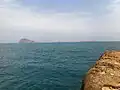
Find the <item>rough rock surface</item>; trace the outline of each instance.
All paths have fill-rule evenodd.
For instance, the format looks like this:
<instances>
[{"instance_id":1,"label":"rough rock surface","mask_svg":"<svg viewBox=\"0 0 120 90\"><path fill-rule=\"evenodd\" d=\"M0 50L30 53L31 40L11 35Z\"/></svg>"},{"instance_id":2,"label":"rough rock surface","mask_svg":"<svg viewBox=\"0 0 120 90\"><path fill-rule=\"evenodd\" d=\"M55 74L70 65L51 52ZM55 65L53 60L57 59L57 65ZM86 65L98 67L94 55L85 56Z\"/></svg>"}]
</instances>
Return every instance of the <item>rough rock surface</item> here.
<instances>
[{"instance_id":1,"label":"rough rock surface","mask_svg":"<svg viewBox=\"0 0 120 90\"><path fill-rule=\"evenodd\" d=\"M99 59L96 63L88 72L83 81L83 84L81 90L120 90L120 51L106 51Z\"/></svg>"}]
</instances>

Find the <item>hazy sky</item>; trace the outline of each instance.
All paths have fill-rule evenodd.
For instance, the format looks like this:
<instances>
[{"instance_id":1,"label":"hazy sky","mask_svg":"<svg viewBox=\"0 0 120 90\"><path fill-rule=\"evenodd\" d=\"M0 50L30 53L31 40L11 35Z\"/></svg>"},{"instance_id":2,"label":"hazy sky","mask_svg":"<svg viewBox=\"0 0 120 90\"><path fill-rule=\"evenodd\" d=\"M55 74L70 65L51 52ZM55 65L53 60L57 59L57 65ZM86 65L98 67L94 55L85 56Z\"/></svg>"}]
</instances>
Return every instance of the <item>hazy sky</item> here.
<instances>
[{"instance_id":1,"label":"hazy sky","mask_svg":"<svg viewBox=\"0 0 120 90\"><path fill-rule=\"evenodd\" d=\"M44 42L65 41L70 41L99 40L120 40L120 0L0 0L0 42L18 42L18 40L22 38L26 38L34 40L40 42Z\"/></svg>"}]
</instances>

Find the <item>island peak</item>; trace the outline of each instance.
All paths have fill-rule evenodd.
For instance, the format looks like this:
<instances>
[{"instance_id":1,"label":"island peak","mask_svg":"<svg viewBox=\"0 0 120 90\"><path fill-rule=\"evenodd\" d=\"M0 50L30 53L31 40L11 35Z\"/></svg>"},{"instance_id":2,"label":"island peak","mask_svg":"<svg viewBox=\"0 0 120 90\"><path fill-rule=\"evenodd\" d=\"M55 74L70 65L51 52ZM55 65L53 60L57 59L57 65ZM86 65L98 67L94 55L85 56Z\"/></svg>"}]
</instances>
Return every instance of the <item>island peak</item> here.
<instances>
[{"instance_id":1,"label":"island peak","mask_svg":"<svg viewBox=\"0 0 120 90\"><path fill-rule=\"evenodd\" d=\"M20 39L19 43L35 43L35 41L24 38Z\"/></svg>"}]
</instances>

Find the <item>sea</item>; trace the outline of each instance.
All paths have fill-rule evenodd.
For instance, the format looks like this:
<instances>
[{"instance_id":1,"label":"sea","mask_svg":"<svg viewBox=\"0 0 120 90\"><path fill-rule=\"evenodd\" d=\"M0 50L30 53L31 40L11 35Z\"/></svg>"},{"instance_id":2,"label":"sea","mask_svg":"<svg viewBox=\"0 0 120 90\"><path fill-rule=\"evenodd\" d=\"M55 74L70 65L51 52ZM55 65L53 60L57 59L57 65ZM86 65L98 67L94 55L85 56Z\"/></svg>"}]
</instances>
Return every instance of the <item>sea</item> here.
<instances>
[{"instance_id":1,"label":"sea","mask_svg":"<svg viewBox=\"0 0 120 90\"><path fill-rule=\"evenodd\" d=\"M0 90L80 90L81 85L82 81L90 67L95 64L96 61L104 51L109 50L120 50L120 42L68 42L70 43L64 42L61 42L57 43L41 43L21 44L17 43L5 44L0 44Z\"/></svg>"}]
</instances>

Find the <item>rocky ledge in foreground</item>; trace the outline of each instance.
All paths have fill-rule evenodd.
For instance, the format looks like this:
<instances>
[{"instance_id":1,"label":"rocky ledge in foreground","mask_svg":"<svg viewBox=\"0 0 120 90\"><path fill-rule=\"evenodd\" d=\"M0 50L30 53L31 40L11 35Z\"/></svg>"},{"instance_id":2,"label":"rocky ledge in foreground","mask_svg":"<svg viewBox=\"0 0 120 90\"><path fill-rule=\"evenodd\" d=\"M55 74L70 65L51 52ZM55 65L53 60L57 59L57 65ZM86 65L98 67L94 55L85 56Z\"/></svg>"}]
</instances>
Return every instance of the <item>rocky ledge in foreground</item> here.
<instances>
[{"instance_id":1,"label":"rocky ledge in foreground","mask_svg":"<svg viewBox=\"0 0 120 90\"><path fill-rule=\"evenodd\" d=\"M83 81L83 82L81 90L120 90L120 51L106 51L99 59L96 63L88 72Z\"/></svg>"},{"instance_id":2,"label":"rocky ledge in foreground","mask_svg":"<svg viewBox=\"0 0 120 90\"><path fill-rule=\"evenodd\" d=\"M19 43L34 43L36 42L31 40L24 38L20 40Z\"/></svg>"}]
</instances>

